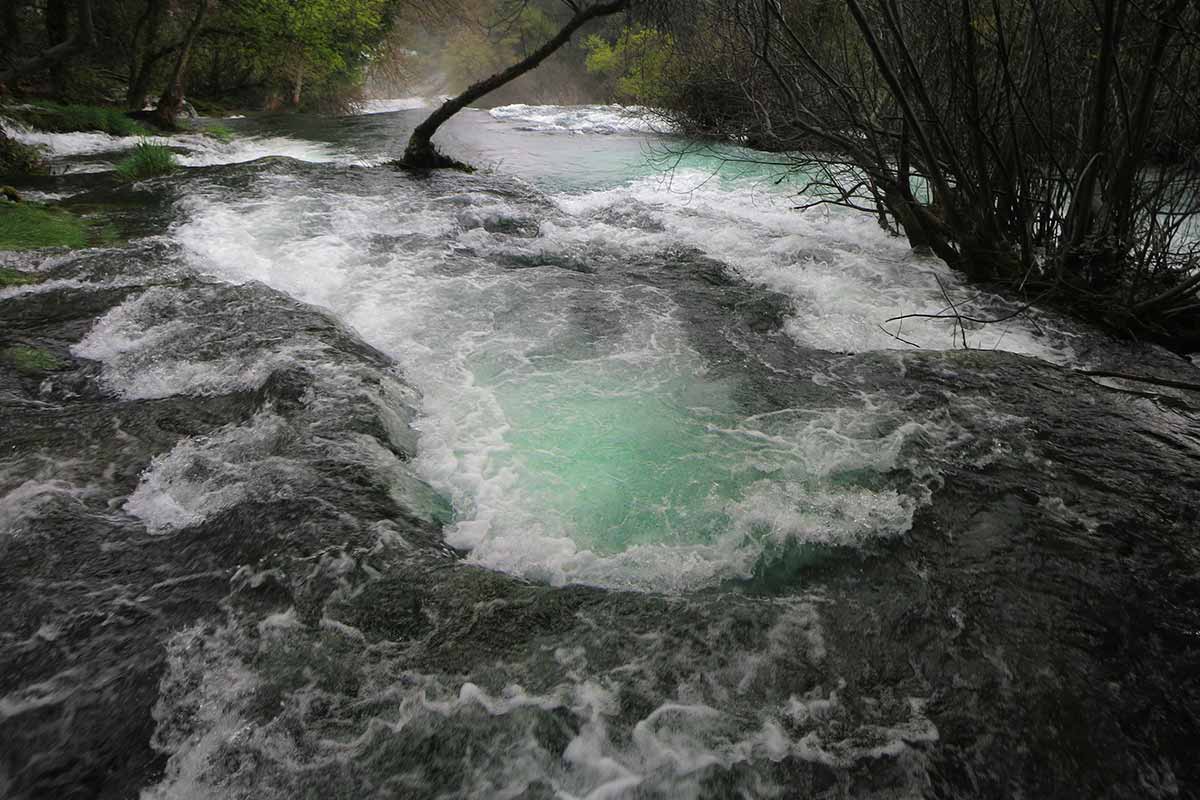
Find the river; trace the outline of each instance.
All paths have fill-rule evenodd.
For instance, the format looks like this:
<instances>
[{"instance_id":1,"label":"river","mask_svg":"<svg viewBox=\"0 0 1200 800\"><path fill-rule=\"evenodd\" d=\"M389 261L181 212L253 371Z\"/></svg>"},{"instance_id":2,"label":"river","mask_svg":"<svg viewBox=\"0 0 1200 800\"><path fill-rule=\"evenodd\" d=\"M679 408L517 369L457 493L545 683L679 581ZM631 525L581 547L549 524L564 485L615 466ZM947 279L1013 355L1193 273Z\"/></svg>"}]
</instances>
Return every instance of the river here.
<instances>
[{"instance_id":1,"label":"river","mask_svg":"<svg viewBox=\"0 0 1200 800\"><path fill-rule=\"evenodd\" d=\"M66 365L48 376L6 372L0 392L0 587L12 610L0 628L0 791L5 797L528 797L563 798L890 797L1195 797L1200 788L1200 419L1195 394L1084 376L1078 366L1196 379L1194 366L1149 346L1120 343L1039 311L987 326L894 316L951 310L1004 318L1017 306L974 288L855 211L794 209L798 181L731 148L694 146L616 108L521 106L463 112L442 133L443 148L482 169L420 176L388 167L423 114L417 102L391 101L354 116L233 119L231 143L192 135L170 140L186 170L135 186L116 185L108 170L130 142L98 134L18 134L50 147L61 174L20 188L113 219L128 243L71 254L8 254L2 265L44 273L44 282L0 289L4 339L52 350Z\"/></svg>"}]
</instances>

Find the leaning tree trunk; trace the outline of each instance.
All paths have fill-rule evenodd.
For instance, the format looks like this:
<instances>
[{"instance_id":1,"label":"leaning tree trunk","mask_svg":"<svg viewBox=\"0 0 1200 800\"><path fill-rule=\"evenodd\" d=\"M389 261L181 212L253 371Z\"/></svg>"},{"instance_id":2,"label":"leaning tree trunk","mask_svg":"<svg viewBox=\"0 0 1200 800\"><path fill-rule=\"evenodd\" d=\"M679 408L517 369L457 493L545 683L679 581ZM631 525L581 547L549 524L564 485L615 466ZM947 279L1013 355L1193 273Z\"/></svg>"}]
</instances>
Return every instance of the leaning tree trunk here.
<instances>
[{"instance_id":1,"label":"leaning tree trunk","mask_svg":"<svg viewBox=\"0 0 1200 800\"><path fill-rule=\"evenodd\" d=\"M590 20L624 11L630 6L632 0L609 0L581 8L557 34L526 58L499 73L473 84L457 96L448 100L419 125L412 132L400 165L407 168L424 169L462 167L462 165L438 152L431 140L436 131L455 114L477 100L535 68L547 58L568 42L574 33Z\"/></svg>"},{"instance_id":2,"label":"leaning tree trunk","mask_svg":"<svg viewBox=\"0 0 1200 800\"><path fill-rule=\"evenodd\" d=\"M155 122L165 129L173 129L177 126L175 120L183 102L183 84L188 62L193 45L198 36L208 10L210 0L200 0L196 15L189 26L169 82L155 109Z\"/></svg>"}]
</instances>

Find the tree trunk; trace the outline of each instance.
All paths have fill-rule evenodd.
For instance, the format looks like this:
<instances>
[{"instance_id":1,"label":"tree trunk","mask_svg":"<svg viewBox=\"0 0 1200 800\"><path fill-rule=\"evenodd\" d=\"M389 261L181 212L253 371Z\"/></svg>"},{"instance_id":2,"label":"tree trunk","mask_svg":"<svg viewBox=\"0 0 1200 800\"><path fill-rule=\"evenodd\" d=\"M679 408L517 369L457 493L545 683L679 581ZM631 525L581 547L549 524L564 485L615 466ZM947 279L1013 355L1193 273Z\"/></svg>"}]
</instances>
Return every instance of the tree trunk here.
<instances>
[{"instance_id":1,"label":"tree trunk","mask_svg":"<svg viewBox=\"0 0 1200 800\"><path fill-rule=\"evenodd\" d=\"M47 41L51 43L68 41L70 29L69 12L66 0L49 0L45 12L45 22ZM67 79L64 59L51 64L49 69L52 90L55 96L62 98L66 87Z\"/></svg>"},{"instance_id":2,"label":"tree trunk","mask_svg":"<svg viewBox=\"0 0 1200 800\"><path fill-rule=\"evenodd\" d=\"M291 106L298 109L300 105L303 85L304 73L303 67L298 67L293 78L291 102Z\"/></svg>"},{"instance_id":3,"label":"tree trunk","mask_svg":"<svg viewBox=\"0 0 1200 800\"><path fill-rule=\"evenodd\" d=\"M184 94L184 79L191 50L202 26L209 7L209 0L199 0L196 14L188 29L169 82L155 110L155 121L165 129L176 129L176 117L182 105Z\"/></svg>"},{"instance_id":4,"label":"tree trunk","mask_svg":"<svg viewBox=\"0 0 1200 800\"><path fill-rule=\"evenodd\" d=\"M587 6L577 11L568 23L551 39L523 60L498 73L471 85L462 93L446 102L415 128L411 135L400 165L410 169L460 168L464 165L437 152L431 140L436 131L455 114L470 104L533 69L569 41L572 35L590 20L624 11L629 7L631 0L610 0Z\"/></svg>"},{"instance_id":5,"label":"tree trunk","mask_svg":"<svg viewBox=\"0 0 1200 800\"><path fill-rule=\"evenodd\" d=\"M1121 30L1125 7L1125 0L1105 0L1101 31L1101 44L1089 93L1090 108L1081 130L1081 145L1076 171L1077 185L1066 213L1067 227L1068 256L1078 249L1091 232L1094 214L1097 207L1097 177L1104 168L1103 160L1107 158L1108 105L1111 99L1113 74L1117 67L1117 58L1121 42ZM1067 263L1068 258L1059 263Z\"/></svg>"},{"instance_id":6,"label":"tree trunk","mask_svg":"<svg viewBox=\"0 0 1200 800\"><path fill-rule=\"evenodd\" d=\"M14 64L8 68L0 71L0 82L6 82L62 63L75 54L89 49L95 45L95 34L90 0L79 0L77 8L78 22L73 36L61 40L36 57ZM49 32L50 26L49 21L47 27Z\"/></svg>"},{"instance_id":7,"label":"tree trunk","mask_svg":"<svg viewBox=\"0 0 1200 800\"><path fill-rule=\"evenodd\" d=\"M149 0L144 17L144 27L140 27L134 39L130 73L130 82L126 95L126 104L132 110L140 110L145 106L155 63L154 50L167 8L167 0Z\"/></svg>"},{"instance_id":8,"label":"tree trunk","mask_svg":"<svg viewBox=\"0 0 1200 800\"><path fill-rule=\"evenodd\" d=\"M21 51L21 34L19 10L21 4L16 0L10 0L4 4L3 16L0 20L3 25L3 30L0 36L0 66L5 66L15 63Z\"/></svg>"}]
</instances>

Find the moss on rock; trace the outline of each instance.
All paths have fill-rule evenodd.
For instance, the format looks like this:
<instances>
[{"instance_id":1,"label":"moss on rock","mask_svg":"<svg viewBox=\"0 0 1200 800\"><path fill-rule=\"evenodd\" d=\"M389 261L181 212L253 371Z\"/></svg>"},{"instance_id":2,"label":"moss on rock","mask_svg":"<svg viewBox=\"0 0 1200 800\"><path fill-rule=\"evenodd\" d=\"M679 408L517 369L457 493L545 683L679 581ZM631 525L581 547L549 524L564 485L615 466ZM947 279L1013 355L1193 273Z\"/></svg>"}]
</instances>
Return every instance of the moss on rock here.
<instances>
[{"instance_id":1,"label":"moss on rock","mask_svg":"<svg viewBox=\"0 0 1200 800\"><path fill-rule=\"evenodd\" d=\"M130 182L168 174L176 170L178 165L173 152L165 146L143 141L136 146L130 155L121 161L116 167L117 174Z\"/></svg>"},{"instance_id":2,"label":"moss on rock","mask_svg":"<svg viewBox=\"0 0 1200 800\"><path fill-rule=\"evenodd\" d=\"M67 362L50 352L39 348L18 345L6 347L0 350L0 361L16 369L21 372L34 374L49 371L59 370L68 366Z\"/></svg>"},{"instance_id":3,"label":"moss on rock","mask_svg":"<svg viewBox=\"0 0 1200 800\"><path fill-rule=\"evenodd\" d=\"M0 201L0 250L22 250L43 247L58 247L79 248L87 246L89 242L89 224L83 219L64 211L32 203L13 203Z\"/></svg>"},{"instance_id":4,"label":"moss on rock","mask_svg":"<svg viewBox=\"0 0 1200 800\"><path fill-rule=\"evenodd\" d=\"M0 288L33 284L41 282L43 279L41 275L4 267L0 267Z\"/></svg>"},{"instance_id":5,"label":"moss on rock","mask_svg":"<svg viewBox=\"0 0 1200 800\"><path fill-rule=\"evenodd\" d=\"M45 101L38 101L29 104L10 106L4 109L5 114L23 123L39 129L54 132L98 131L118 136L146 135L149 131L119 108L78 104L62 104Z\"/></svg>"},{"instance_id":6,"label":"moss on rock","mask_svg":"<svg viewBox=\"0 0 1200 800\"><path fill-rule=\"evenodd\" d=\"M0 175L16 175L39 174L47 172L47 165L40 150L36 148L19 142L0 132Z\"/></svg>"}]
</instances>

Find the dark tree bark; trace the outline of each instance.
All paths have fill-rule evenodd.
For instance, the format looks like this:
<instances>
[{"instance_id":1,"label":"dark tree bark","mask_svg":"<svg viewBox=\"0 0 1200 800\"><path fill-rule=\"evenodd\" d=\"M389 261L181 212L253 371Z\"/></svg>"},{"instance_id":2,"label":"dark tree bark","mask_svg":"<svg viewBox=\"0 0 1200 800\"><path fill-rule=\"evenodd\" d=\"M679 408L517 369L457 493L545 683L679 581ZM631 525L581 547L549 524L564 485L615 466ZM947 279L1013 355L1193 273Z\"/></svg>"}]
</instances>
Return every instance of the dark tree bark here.
<instances>
[{"instance_id":1,"label":"dark tree bark","mask_svg":"<svg viewBox=\"0 0 1200 800\"><path fill-rule=\"evenodd\" d=\"M134 33L130 67L130 82L126 95L127 106L133 110L141 110L148 95L154 67L158 60L154 51L167 9L167 0L148 0L147 7Z\"/></svg>"},{"instance_id":2,"label":"dark tree bark","mask_svg":"<svg viewBox=\"0 0 1200 800\"><path fill-rule=\"evenodd\" d=\"M403 157L399 163L403 167L416 169L459 168L463 165L437 151L431 140L436 131L455 114L477 100L535 68L570 40L573 34L590 20L624 11L630 7L632 0L610 0L579 7L568 23L552 38L523 60L492 76L473 84L457 96L448 100L412 131Z\"/></svg>"},{"instance_id":3,"label":"dark tree bark","mask_svg":"<svg viewBox=\"0 0 1200 800\"><path fill-rule=\"evenodd\" d=\"M196 14L188 29L166 89L160 99L155 111L155 122L165 129L174 129L176 125L176 117L182 105L184 96L184 80L191 51L203 25L205 17L209 9L210 0L199 0Z\"/></svg>"},{"instance_id":4,"label":"dark tree bark","mask_svg":"<svg viewBox=\"0 0 1200 800\"><path fill-rule=\"evenodd\" d=\"M3 29L0 33L0 68L5 68L16 61L21 50L22 39L19 12L21 4L16 0L11 0L4 5L3 14L0 21L3 25Z\"/></svg>"},{"instance_id":5,"label":"dark tree bark","mask_svg":"<svg viewBox=\"0 0 1200 800\"><path fill-rule=\"evenodd\" d=\"M49 0L46 7L44 20L48 42L62 42L69 40L70 28L69 11L67 0ZM55 95L61 97L64 92L67 81L65 66L65 60L60 60L50 64L49 69L52 89Z\"/></svg>"},{"instance_id":6,"label":"dark tree bark","mask_svg":"<svg viewBox=\"0 0 1200 800\"><path fill-rule=\"evenodd\" d=\"M95 46L95 33L93 21L91 0L77 0L77 23L74 33L68 38L63 39L36 57L16 63L0 72L0 82L6 82L22 76L32 74L63 63L70 58Z\"/></svg>"}]
</instances>

